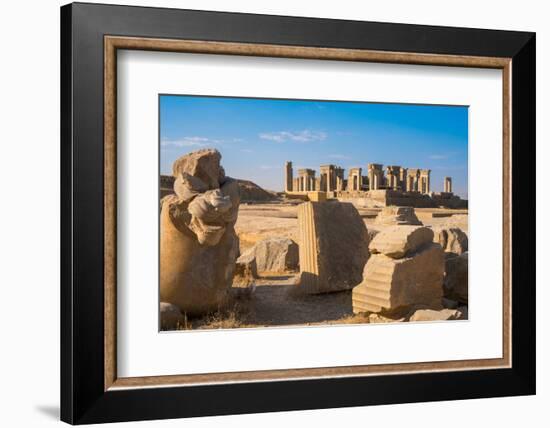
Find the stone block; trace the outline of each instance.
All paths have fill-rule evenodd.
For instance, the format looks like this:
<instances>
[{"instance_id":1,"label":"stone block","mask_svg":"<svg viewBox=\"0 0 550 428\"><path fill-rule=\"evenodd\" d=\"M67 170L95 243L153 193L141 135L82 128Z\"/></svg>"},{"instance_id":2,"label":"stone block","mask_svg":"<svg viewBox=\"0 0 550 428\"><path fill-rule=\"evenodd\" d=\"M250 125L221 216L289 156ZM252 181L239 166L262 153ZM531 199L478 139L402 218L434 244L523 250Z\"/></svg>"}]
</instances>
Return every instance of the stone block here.
<instances>
[{"instance_id":1,"label":"stone block","mask_svg":"<svg viewBox=\"0 0 550 428\"><path fill-rule=\"evenodd\" d=\"M309 201L314 202L324 202L327 200L327 196L326 192L320 191L311 191L313 192L308 192L307 194Z\"/></svg>"},{"instance_id":2,"label":"stone block","mask_svg":"<svg viewBox=\"0 0 550 428\"><path fill-rule=\"evenodd\" d=\"M416 215L413 207L406 207L390 206L388 207L384 207L378 215L375 221L376 224L385 225L422 225L422 224Z\"/></svg>"},{"instance_id":3,"label":"stone block","mask_svg":"<svg viewBox=\"0 0 550 428\"><path fill-rule=\"evenodd\" d=\"M256 259L255 255L251 253L245 253L238 258L236 262L234 278L233 279L233 287L248 287L255 282L256 279L258 279L258 273Z\"/></svg>"},{"instance_id":4,"label":"stone block","mask_svg":"<svg viewBox=\"0 0 550 428\"><path fill-rule=\"evenodd\" d=\"M351 289L361 281L363 268L369 256L368 246L369 240L367 229L357 210L352 204L332 201L326 203L310 202L302 204L298 207L300 278L298 285L299 291L308 294L314 294Z\"/></svg>"},{"instance_id":5,"label":"stone block","mask_svg":"<svg viewBox=\"0 0 550 428\"><path fill-rule=\"evenodd\" d=\"M258 274L271 273L281 273L295 271L297 270L299 261L299 251L298 246L292 239L281 237L271 237L259 241L250 249L245 252L242 257L254 256L257 267Z\"/></svg>"},{"instance_id":6,"label":"stone block","mask_svg":"<svg viewBox=\"0 0 550 428\"><path fill-rule=\"evenodd\" d=\"M444 309L440 310L426 309L420 309L415 311L413 315L409 319L410 322L440 321L451 320L455 320L464 319L464 314L460 310L456 309Z\"/></svg>"},{"instance_id":7,"label":"stone block","mask_svg":"<svg viewBox=\"0 0 550 428\"><path fill-rule=\"evenodd\" d=\"M445 297L455 300L461 303L468 304L468 251L459 256L449 257L446 260L444 287L444 291Z\"/></svg>"},{"instance_id":8,"label":"stone block","mask_svg":"<svg viewBox=\"0 0 550 428\"><path fill-rule=\"evenodd\" d=\"M396 226L390 227L377 234L370 243L369 247L371 254L376 254L380 253L392 258L402 258L407 254L415 251L422 247L432 243L433 237L433 231L427 227L419 226L413 226L406 225L402 226Z\"/></svg>"},{"instance_id":9,"label":"stone block","mask_svg":"<svg viewBox=\"0 0 550 428\"><path fill-rule=\"evenodd\" d=\"M395 259L382 254L372 254L364 268L362 283L353 289L352 298L353 312L358 313L364 312L389 313L405 308L420 305L427 307L441 307L441 300L443 296L443 283L445 262L443 250L439 244L431 243L416 252L400 259Z\"/></svg>"},{"instance_id":10,"label":"stone block","mask_svg":"<svg viewBox=\"0 0 550 428\"><path fill-rule=\"evenodd\" d=\"M178 307L169 303L165 302L160 302L160 314L161 330L173 330L183 326L185 320L183 315Z\"/></svg>"},{"instance_id":11,"label":"stone block","mask_svg":"<svg viewBox=\"0 0 550 428\"><path fill-rule=\"evenodd\" d=\"M434 228L434 241L440 244L448 256L462 254L468 250L468 235L458 227L452 227L444 226Z\"/></svg>"}]
</instances>

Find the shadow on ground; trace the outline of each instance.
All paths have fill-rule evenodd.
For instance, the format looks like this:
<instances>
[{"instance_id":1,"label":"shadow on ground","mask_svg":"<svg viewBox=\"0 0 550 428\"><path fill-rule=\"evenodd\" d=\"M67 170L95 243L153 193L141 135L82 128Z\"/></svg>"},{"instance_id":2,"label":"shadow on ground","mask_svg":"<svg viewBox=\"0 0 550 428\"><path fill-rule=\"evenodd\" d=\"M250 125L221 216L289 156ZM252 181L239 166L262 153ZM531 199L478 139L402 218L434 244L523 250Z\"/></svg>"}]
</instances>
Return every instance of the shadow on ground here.
<instances>
[{"instance_id":1,"label":"shadow on ground","mask_svg":"<svg viewBox=\"0 0 550 428\"><path fill-rule=\"evenodd\" d=\"M58 406L52 405L39 405L35 407L37 411L52 419L59 420L60 418L60 410Z\"/></svg>"},{"instance_id":2,"label":"shadow on ground","mask_svg":"<svg viewBox=\"0 0 550 428\"><path fill-rule=\"evenodd\" d=\"M351 291L346 291L316 295L298 296L291 292L297 287L293 284L296 279L296 275L279 275L261 278L256 285L256 289L247 306L247 311L243 312L241 316L244 324L253 324L274 326L315 324L338 320L353 315L352 306Z\"/></svg>"}]
</instances>

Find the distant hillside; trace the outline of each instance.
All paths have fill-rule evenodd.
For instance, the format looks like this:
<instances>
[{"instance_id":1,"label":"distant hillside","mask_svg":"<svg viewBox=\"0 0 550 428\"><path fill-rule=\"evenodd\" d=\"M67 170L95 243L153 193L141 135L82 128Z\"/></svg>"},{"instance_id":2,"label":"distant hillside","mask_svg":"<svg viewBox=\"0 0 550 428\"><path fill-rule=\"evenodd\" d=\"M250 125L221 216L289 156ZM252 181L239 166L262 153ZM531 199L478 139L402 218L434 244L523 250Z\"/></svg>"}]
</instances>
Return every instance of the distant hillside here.
<instances>
[{"instance_id":1,"label":"distant hillside","mask_svg":"<svg viewBox=\"0 0 550 428\"><path fill-rule=\"evenodd\" d=\"M278 199L276 192L267 191L251 181L239 179L235 179L239 184L241 195L241 200L246 202L247 201L270 201Z\"/></svg>"},{"instance_id":2,"label":"distant hillside","mask_svg":"<svg viewBox=\"0 0 550 428\"><path fill-rule=\"evenodd\" d=\"M243 202L252 201L270 201L275 200L278 198L276 193L265 190L253 182L248 180L236 179L239 185L241 195L241 199ZM173 193L173 188L174 178L171 176L161 175L160 184L160 196L161 198L169 194Z\"/></svg>"}]
</instances>

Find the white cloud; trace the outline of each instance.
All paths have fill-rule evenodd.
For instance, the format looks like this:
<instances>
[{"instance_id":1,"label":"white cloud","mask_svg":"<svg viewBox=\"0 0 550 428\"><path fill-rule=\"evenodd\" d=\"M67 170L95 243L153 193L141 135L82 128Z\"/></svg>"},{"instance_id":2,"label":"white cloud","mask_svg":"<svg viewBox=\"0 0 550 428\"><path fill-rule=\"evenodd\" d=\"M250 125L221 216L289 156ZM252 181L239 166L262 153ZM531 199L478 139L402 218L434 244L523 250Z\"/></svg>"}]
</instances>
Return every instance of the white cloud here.
<instances>
[{"instance_id":1,"label":"white cloud","mask_svg":"<svg viewBox=\"0 0 550 428\"><path fill-rule=\"evenodd\" d=\"M204 147L213 145L221 143L221 140L212 139L204 137L191 136L189 137L183 137L179 139L175 140L168 140L166 139L161 141L161 146L168 147L166 146L181 147Z\"/></svg>"},{"instance_id":2,"label":"white cloud","mask_svg":"<svg viewBox=\"0 0 550 428\"><path fill-rule=\"evenodd\" d=\"M450 153L434 154L430 155L429 158L435 160L443 160L448 159L456 155L458 153L456 152L448 152Z\"/></svg>"},{"instance_id":3,"label":"white cloud","mask_svg":"<svg viewBox=\"0 0 550 428\"><path fill-rule=\"evenodd\" d=\"M259 168L263 170L281 169L283 168L279 165L260 165Z\"/></svg>"},{"instance_id":4,"label":"white cloud","mask_svg":"<svg viewBox=\"0 0 550 428\"><path fill-rule=\"evenodd\" d=\"M327 139L327 133L320 131L312 131L307 129L300 131L294 132L290 131L268 132L259 134L259 138L266 140L277 142L293 141L294 142L304 142L321 141Z\"/></svg>"}]
</instances>

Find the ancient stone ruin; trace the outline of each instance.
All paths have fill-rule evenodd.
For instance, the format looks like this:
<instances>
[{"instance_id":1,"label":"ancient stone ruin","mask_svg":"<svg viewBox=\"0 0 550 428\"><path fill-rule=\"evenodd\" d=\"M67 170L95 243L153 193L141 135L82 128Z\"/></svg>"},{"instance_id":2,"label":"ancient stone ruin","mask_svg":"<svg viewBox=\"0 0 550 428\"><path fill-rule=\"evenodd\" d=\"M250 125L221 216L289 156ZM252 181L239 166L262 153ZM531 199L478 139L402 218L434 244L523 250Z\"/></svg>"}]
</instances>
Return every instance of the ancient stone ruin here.
<instances>
[{"instance_id":1,"label":"ancient stone ruin","mask_svg":"<svg viewBox=\"0 0 550 428\"><path fill-rule=\"evenodd\" d=\"M468 304L468 252L464 252L458 256L446 258L446 271L444 283L444 294L447 299L463 304Z\"/></svg>"},{"instance_id":2,"label":"ancient stone ruin","mask_svg":"<svg viewBox=\"0 0 550 428\"><path fill-rule=\"evenodd\" d=\"M284 171L285 194L289 197L301 198L311 192L325 192L328 198L346 199L353 198L368 198L376 200L387 206L394 205L400 206L427 207L467 208L467 201L463 200L452 192L452 177L444 177L443 192L433 192L431 188L431 169L407 168L397 165L389 165L385 167L381 164L371 163L367 164L367 175L363 175L363 167L351 167L346 179L344 168L332 164L320 165L318 177L314 169L306 168L298 169L295 178L292 162L287 160Z\"/></svg>"},{"instance_id":3,"label":"ancient stone ruin","mask_svg":"<svg viewBox=\"0 0 550 428\"><path fill-rule=\"evenodd\" d=\"M279 237L273 237L261 240L243 254L240 259L245 258L254 258L257 268L258 274L277 273L282 273L296 271L298 267L299 257L298 245L289 238Z\"/></svg>"},{"instance_id":4,"label":"ancient stone ruin","mask_svg":"<svg viewBox=\"0 0 550 428\"><path fill-rule=\"evenodd\" d=\"M184 327L185 318L178 306L165 302L160 302L160 311L161 329L166 330L171 330L176 329L179 327Z\"/></svg>"},{"instance_id":5,"label":"ancient stone ruin","mask_svg":"<svg viewBox=\"0 0 550 428\"><path fill-rule=\"evenodd\" d=\"M220 164L221 154L215 149L204 149L184 155L173 163L174 189L175 194L169 195L162 199L160 222L160 300L176 306L186 315L200 315L224 306L227 300L233 277L238 250L238 240L234 228L237 218L240 199L238 184L226 175Z\"/></svg>"},{"instance_id":6,"label":"ancient stone ruin","mask_svg":"<svg viewBox=\"0 0 550 428\"><path fill-rule=\"evenodd\" d=\"M329 202L308 202L301 204L298 208L298 218L300 238L299 254L300 276L298 286L299 292L307 294L314 294L351 289L361 281L363 268L369 256L368 247L369 238L367 229L357 210L351 203Z\"/></svg>"},{"instance_id":7,"label":"ancient stone ruin","mask_svg":"<svg viewBox=\"0 0 550 428\"><path fill-rule=\"evenodd\" d=\"M236 264L232 286L246 288L252 286L257 278L259 278L257 265L255 257L253 253L242 254L236 261Z\"/></svg>"},{"instance_id":8,"label":"ancient stone ruin","mask_svg":"<svg viewBox=\"0 0 550 428\"><path fill-rule=\"evenodd\" d=\"M444 250L446 260L445 267L444 295L447 300L447 304L454 302L457 304L468 304L468 237L465 232L459 228L450 226L441 226L434 229L434 241L440 244Z\"/></svg>"},{"instance_id":9,"label":"ancient stone ruin","mask_svg":"<svg viewBox=\"0 0 550 428\"><path fill-rule=\"evenodd\" d=\"M448 227L443 226L434 228L434 241L440 244L445 251L446 257L450 257L460 255L468 250L468 237L464 231L457 227Z\"/></svg>"},{"instance_id":10,"label":"ancient stone ruin","mask_svg":"<svg viewBox=\"0 0 550 428\"><path fill-rule=\"evenodd\" d=\"M321 166L319 172L306 168L298 170L298 176L294 177L291 161L285 165L285 195L263 190L250 181L228 178L220 164L221 156L216 149L194 151L174 161L171 177L161 176L160 237L160 323L162 329L189 328L188 317L203 317L199 322L233 311L241 299L255 311L270 306L272 298L290 313L305 313L304 306L313 303L327 320L340 320L354 312L372 322L452 320L467 317L468 291L468 235L453 221L427 216L437 211L438 217L450 216L449 210L424 210L419 214L429 227L424 227L414 212L419 207L456 207L467 203L452 193L452 178L444 177L444 192L431 192L430 170L407 168L396 165L367 164L366 172L362 167L349 168L347 176L343 168L330 164ZM260 213L273 210L272 205L283 207L276 217L267 221L268 232L251 233L248 241L243 231L254 221L264 227ZM251 203L241 207L242 222L238 225L246 250L241 255L235 227L243 193ZM329 308L318 303L332 297L345 310ZM269 323L275 310L266 311ZM356 203L360 199L369 200L369 205ZM270 207L259 207L253 202L261 202Z\"/></svg>"},{"instance_id":11,"label":"ancient stone ruin","mask_svg":"<svg viewBox=\"0 0 550 428\"><path fill-rule=\"evenodd\" d=\"M433 233L430 228L418 226L393 226L377 234L369 246L371 255L364 268L362 283L354 288L352 294L353 313L369 312L382 313L389 313L419 305L434 308L440 309L443 292L442 286L444 277L445 265L444 253L442 247L438 244L433 242Z\"/></svg>"},{"instance_id":12,"label":"ancient stone ruin","mask_svg":"<svg viewBox=\"0 0 550 428\"><path fill-rule=\"evenodd\" d=\"M399 207L392 206L388 207L384 207L377 216L374 223L381 225L422 225L422 224L415 214L414 208L410 207Z\"/></svg>"}]
</instances>

